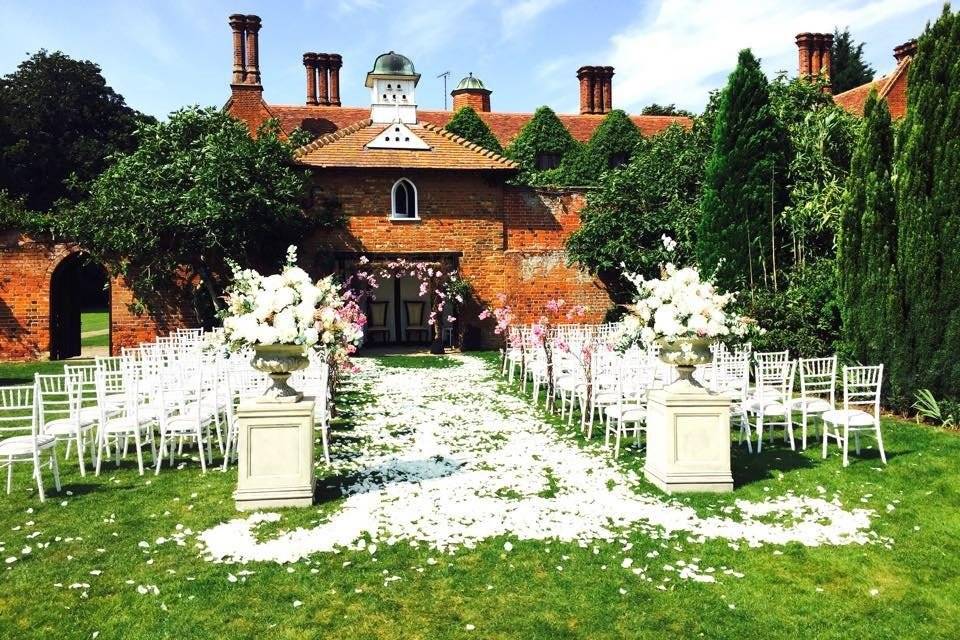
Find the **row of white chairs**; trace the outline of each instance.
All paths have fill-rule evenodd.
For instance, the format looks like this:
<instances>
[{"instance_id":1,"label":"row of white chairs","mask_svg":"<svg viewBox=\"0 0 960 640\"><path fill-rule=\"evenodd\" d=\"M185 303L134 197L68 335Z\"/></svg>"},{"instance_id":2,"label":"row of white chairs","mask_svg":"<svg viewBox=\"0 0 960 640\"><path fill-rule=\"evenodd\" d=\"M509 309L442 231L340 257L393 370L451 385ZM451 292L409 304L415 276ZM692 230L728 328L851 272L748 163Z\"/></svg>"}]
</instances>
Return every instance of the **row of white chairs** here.
<instances>
[{"instance_id":1,"label":"row of white chairs","mask_svg":"<svg viewBox=\"0 0 960 640\"><path fill-rule=\"evenodd\" d=\"M212 463L214 439L223 459L223 471L235 457L238 431L237 410L240 402L260 395L269 383L268 377L250 367L250 354L223 355L205 351L206 338L201 330L188 329L121 352L121 356L96 358L94 364L67 364L62 374L36 374L34 384L0 387L0 438L0 467L7 466L7 493L11 492L14 464L31 462L41 501L45 499L41 471L47 465L53 473L56 489L60 489L57 443L65 442L64 461L75 451L81 476L86 474L87 450L98 476L104 459L113 456L118 466L132 444L141 476L144 472L144 449L149 446L157 475L166 459L171 467L186 447L195 446L202 472ZM292 376L291 383L316 401L316 426L321 433L324 460L330 462L328 431L330 390L328 365L312 356L309 368Z\"/></svg>"},{"instance_id":2,"label":"row of white chairs","mask_svg":"<svg viewBox=\"0 0 960 640\"><path fill-rule=\"evenodd\" d=\"M802 446L805 450L810 429L819 424L823 458L827 457L829 440L841 446L844 467L848 465L851 439L859 455L861 434L874 436L882 461L886 462L880 423L880 402L883 374L883 365L842 367L842 404L837 404L837 357L791 359L788 352L754 352L749 342L729 348L719 342L713 346L714 362L696 369L695 377L704 387L732 396L731 414L740 431L740 440L753 452L752 434L756 434L756 451L761 452L764 430L772 441L775 427L783 427L785 441L795 450L795 429L799 430ZM613 441L614 456L619 454L621 438L632 436L638 441L646 426L646 398L649 391L675 381L675 370L659 360L657 346L644 349L634 347L621 354L611 344L618 332L617 325L563 325L554 327L543 337L532 325L511 327L503 355L502 373L512 382L517 373L524 392L529 379L534 402L538 402L541 388L545 390L545 403L548 410L558 403L561 417L572 423L575 406L579 408L582 433L591 440L595 419L602 420L606 445Z\"/></svg>"}]
</instances>

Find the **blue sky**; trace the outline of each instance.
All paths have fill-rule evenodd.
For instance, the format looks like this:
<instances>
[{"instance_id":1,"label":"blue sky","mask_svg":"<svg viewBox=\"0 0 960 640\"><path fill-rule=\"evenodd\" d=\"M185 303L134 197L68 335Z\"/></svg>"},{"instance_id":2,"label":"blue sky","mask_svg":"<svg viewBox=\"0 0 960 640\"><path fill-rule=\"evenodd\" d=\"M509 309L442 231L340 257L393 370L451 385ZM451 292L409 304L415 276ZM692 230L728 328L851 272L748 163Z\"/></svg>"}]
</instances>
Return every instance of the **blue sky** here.
<instances>
[{"instance_id":1,"label":"blue sky","mask_svg":"<svg viewBox=\"0 0 960 640\"><path fill-rule=\"evenodd\" d=\"M337 52L345 58L340 80L345 104L361 106L370 102L362 81L377 54L392 49L410 56L423 76L416 97L423 108L443 107L443 85L436 75L450 70L452 84L471 71L491 88L494 111L529 111L544 103L563 113L578 110L576 67L585 64L615 65L614 106L636 111L650 102L671 103L699 111L709 89L722 85L741 47L752 47L769 73L796 69L795 34L801 31L832 31L834 26L850 26L878 73L893 69L892 47L920 33L927 21L939 16L941 0L832 0L780 2L771 0L620 0L614 1L558 0L285 0L173 0L165 2L141 0L0 0L0 74L10 73L27 53L46 48L100 63L107 81L136 108L160 117L185 104L222 105L228 96L231 65L231 39L226 17L233 12L261 15L261 68L266 98L271 103L303 104L306 84L300 55L305 51Z\"/></svg>"}]
</instances>

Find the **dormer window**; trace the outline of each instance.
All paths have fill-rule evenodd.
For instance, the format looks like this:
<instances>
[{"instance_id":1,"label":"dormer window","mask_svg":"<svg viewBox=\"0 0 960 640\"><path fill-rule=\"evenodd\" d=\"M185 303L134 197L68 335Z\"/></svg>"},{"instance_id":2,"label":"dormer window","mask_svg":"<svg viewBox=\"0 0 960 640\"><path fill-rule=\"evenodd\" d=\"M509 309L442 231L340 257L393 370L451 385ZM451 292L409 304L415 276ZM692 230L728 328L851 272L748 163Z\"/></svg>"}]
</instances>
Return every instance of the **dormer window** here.
<instances>
[{"instance_id":1,"label":"dormer window","mask_svg":"<svg viewBox=\"0 0 960 640\"><path fill-rule=\"evenodd\" d=\"M392 207L391 214L391 219L400 220L414 220L419 219L418 212L417 192L416 188L412 182L405 178L400 178L393 186L391 196Z\"/></svg>"},{"instance_id":2,"label":"dormer window","mask_svg":"<svg viewBox=\"0 0 960 640\"><path fill-rule=\"evenodd\" d=\"M553 169L559 166L561 162L561 154L555 153L539 153L536 157L536 168L539 170Z\"/></svg>"}]
</instances>

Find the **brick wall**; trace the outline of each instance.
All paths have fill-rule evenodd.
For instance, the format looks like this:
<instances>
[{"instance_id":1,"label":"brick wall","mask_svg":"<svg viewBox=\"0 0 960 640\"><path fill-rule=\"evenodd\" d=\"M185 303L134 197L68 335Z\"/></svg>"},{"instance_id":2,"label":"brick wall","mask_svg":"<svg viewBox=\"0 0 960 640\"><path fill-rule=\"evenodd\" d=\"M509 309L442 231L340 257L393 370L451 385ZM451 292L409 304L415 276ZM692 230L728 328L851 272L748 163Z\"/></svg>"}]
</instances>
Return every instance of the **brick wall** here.
<instances>
[{"instance_id":1,"label":"brick wall","mask_svg":"<svg viewBox=\"0 0 960 640\"><path fill-rule=\"evenodd\" d=\"M15 231L0 233L0 360L16 360L31 359L48 356L50 345L50 331L51 279L56 268L64 259L79 251L76 245L38 241ZM195 323L195 318L183 307L177 308L173 296L164 296L165 304L159 313L134 315L127 306L135 299L130 289L121 279L113 278L111 282L111 347L116 354L122 346L132 346L178 327Z\"/></svg>"},{"instance_id":2,"label":"brick wall","mask_svg":"<svg viewBox=\"0 0 960 640\"><path fill-rule=\"evenodd\" d=\"M586 200L582 190L539 190L505 185L503 176L474 172L329 169L315 172L314 183L324 196L338 198L348 222L345 228L318 232L304 241L300 256L318 273L331 252L410 254L438 253L460 253L460 271L471 283L480 304L490 304L499 292L505 292L524 323L539 317L547 300L560 297L572 304L584 304L590 309L586 321L601 321L611 302L601 284L575 266L566 266L565 240L579 224L579 213ZM392 184L402 176L412 180L417 188L421 221L390 221L390 196ZM468 308L460 315L464 323L476 324L477 308ZM484 341L488 346L497 342L489 322L484 327Z\"/></svg>"}]
</instances>

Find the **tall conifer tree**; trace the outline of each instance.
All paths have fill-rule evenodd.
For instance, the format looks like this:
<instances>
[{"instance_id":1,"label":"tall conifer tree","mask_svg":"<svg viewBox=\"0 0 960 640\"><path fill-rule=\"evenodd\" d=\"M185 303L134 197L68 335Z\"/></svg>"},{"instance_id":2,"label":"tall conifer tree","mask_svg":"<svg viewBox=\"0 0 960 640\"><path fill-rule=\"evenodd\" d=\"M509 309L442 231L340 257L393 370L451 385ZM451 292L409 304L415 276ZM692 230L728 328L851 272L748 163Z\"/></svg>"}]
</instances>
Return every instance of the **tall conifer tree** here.
<instances>
[{"instance_id":1,"label":"tall conifer tree","mask_svg":"<svg viewBox=\"0 0 960 640\"><path fill-rule=\"evenodd\" d=\"M444 128L448 131L497 153L502 153L503 149L499 142L487 125L479 116L472 107L466 106L458 110Z\"/></svg>"},{"instance_id":2,"label":"tall conifer tree","mask_svg":"<svg viewBox=\"0 0 960 640\"><path fill-rule=\"evenodd\" d=\"M765 283L775 283L777 234L776 223L785 199L784 178L788 143L785 132L771 109L768 82L753 54L748 49L740 52L737 66L730 76L721 98L713 130L713 151L707 163L702 204L703 215L699 227L697 253L702 267L708 272L717 269L717 280L722 288L734 289L746 286L752 289Z\"/></svg>"},{"instance_id":3,"label":"tall conifer tree","mask_svg":"<svg viewBox=\"0 0 960 640\"><path fill-rule=\"evenodd\" d=\"M875 74L874 68L863 59L863 49L864 43L855 44L848 27L842 31L835 29L831 55L831 70L830 77L833 93L840 93L859 86L871 81Z\"/></svg>"},{"instance_id":4,"label":"tall conifer tree","mask_svg":"<svg viewBox=\"0 0 960 640\"><path fill-rule=\"evenodd\" d=\"M907 114L902 124L897 164L898 264L901 273L905 323L903 329L892 328L895 334L902 337L892 368L894 391L901 398L908 398L919 388L930 388L935 394L956 396L960 391L960 241L960 74L960 15L953 13L947 4L941 16L919 39L917 52L911 63Z\"/></svg>"},{"instance_id":5,"label":"tall conifer tree","mask_svg":"<svg viewBox=\"0 0 960 640\"><path fill-rule=\"evenodd\" d=\"M890 335L887 330L891 322L897 323L896 310L888 308L888 284L893 281L896 246L896 217L892 170L894 146L892 121L886 101L878 98L875 91L870 94L866 103L860 138L854 150L847 187L847 197L838 238L838 271L842 300L844 341L850 355L860 362L872 364L887 361L889 354Z\"/></svg>"}]
</instances>

